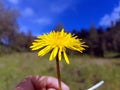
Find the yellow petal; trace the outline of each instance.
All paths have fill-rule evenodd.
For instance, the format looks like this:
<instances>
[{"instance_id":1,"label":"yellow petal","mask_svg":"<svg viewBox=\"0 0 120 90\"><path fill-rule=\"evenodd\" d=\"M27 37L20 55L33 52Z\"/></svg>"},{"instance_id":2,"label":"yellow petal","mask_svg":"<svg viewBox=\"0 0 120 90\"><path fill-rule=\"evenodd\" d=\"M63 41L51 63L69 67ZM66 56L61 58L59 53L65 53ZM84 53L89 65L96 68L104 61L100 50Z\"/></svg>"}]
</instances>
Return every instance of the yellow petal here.
<instances>
[{"instance_id":1,"label":"yellow petal","mask_svg":"<svg viewBox=\"0 0 120 90\"><path fill-rule=\"evenodd\" d=\"M64 33L64 27L61 31L61 34L63 37Z\"/></svg>"},{"instance_id":2,"label":"yellow petal","mask_svg":"<svg viewBox=\"0 0 120 90\"><path fill-rule=\"evenodd\" d=\"M81 45L81 47L90 47L86 45L85 45Z\"/></svg>"},{"instance_id":3,"label":"yellow petal","mask_svg":"<svg viewBox=\"0 0 120 90\"><path fill-rule=\"evenodd\" d=\"M29 47L33 49L31 50L37 50L46 46L45 44L37 44Z\"/></svg>"},{"instance_id":4,"label":"yellow petal","mask_svg":"<svg viewBox=\"0 0 120 90\"><path fill-rule=\"evenodd\" d=\"M80 52L79 48L73 47L68 47L69 49L79 51Z\"/></svg>"},{"instance_id":5,"label":"yellow petal","mask_svg":"<svg viewBox=\"0 0 120 90\"><path fill-rule=\"evenodd\" d=\"M60 47L58 54L58 58L60 62L62 57L61 55L62 51L62 47Z\"/></svg>"},{"instance_id":6,"label":"yellow petal","mask_svg":"<svg viewBox=\"0 0 120 90\"><path fill-rule=\"evenodd\" d=\"M38 43L43 41L40 39L36 39L38 40L35 40L33 41Z\"/></svg>"},{"instance_id":7,"label":"yellow petal","mask_svg":"<svg viewBox=\"0 0 120 90\"><path fill-rule=\"evenodd\" d=\"M55 47L52 52L49 59L50 61L54 59L56 56L58 52L58 47Z\"/></svg>"},{"instance_id":8,"label":"yellow petal","mask_svg":"<svg viewBox=\"0 0 120 90\"><path fill-rule=\"evenodd\" d=\"M70 64L69 60L65 51L63 51L63 53L65 60L67 64Z\"/></svg>"},{"instance_id":9,"label":"yellow petal","mask_svg":"<svg viewBox=\"0 0 120 90\"><path fill-rule=\"evenodd\" d=\"M51 50L52 50L51 46L46 46L45 48L38 52L38 56L43 56L49 52Z\"/></svg>"}]
</instances>

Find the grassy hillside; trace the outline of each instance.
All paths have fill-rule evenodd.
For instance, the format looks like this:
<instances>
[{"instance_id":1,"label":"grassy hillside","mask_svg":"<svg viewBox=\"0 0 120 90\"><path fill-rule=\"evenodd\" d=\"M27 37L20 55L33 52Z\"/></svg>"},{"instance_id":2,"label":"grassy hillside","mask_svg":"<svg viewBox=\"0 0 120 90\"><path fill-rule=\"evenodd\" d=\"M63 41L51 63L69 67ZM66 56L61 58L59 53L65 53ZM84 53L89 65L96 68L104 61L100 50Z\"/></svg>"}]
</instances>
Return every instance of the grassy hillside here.
<instances>
[{"instance_id":1,"label":"grassy hillside","mask_svg":"<svg viewBox=\"0 0 120 90\"><path fill-rule=\"evenodd\" d=\"M69 85L71 90L85 90L103 79L105 81L104 85L103 85L99 88L96 90L120 90L120 58L114 59L108 59L96 58L85 56L70 56L69 55L71 64L69 65L66 64L64 60L63 59L61 63L60 61L61 69L61 75L62 79L65 83ZM34 53L15 53L15 54L0 56L0 90L13 90L14 87L22 80L27 76L32 75L48 75L55 76L56 78L56 74L55 61L51 62L48 61L48 55L45 57L41 57L43 58L37 57L38 56Z\"/></svg>"}]
</instances>

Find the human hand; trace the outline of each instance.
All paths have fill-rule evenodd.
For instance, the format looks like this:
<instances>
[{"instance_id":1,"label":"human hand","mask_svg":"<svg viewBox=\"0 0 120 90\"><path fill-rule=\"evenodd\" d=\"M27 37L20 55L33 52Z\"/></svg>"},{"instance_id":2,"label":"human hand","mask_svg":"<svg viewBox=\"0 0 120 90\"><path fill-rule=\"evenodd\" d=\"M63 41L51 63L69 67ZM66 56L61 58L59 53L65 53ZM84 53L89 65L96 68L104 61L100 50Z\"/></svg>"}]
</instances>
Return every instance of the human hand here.
<instances>
[{"instance_id":1,"label":"human hand","mask_svg":"<svg viewBox=\"0 0 120 90\"><path fill-rule=\"evenodd\" d=\"M33 76L26 78L14 89L17 90L59 90L58 81L56 78L49 76ZM62 82L61 81L62 90L70 90L68 86Z\"/></svg>"}]
</instances>

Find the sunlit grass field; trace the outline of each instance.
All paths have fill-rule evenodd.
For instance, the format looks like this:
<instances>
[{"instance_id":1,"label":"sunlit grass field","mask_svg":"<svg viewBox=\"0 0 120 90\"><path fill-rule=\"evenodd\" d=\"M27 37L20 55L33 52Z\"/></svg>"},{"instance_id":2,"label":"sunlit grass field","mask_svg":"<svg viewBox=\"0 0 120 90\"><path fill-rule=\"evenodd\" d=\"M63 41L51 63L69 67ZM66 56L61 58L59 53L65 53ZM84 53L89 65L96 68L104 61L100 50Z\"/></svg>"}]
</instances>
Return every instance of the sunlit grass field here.
<instances>
[{"instance_id":1,"label":"sunlit grass field","mask_svg":"<svg viewBox=\"0 0 120 90\"><path fill-rule=\"evenodd\" d=\"M105 83L100 87L96 90L120 90L120 58L112 59L114 58L99 58L91 57L84 55L85 56L75 55L71 55L69 56L70 60L70 65L67 65L64 60L64 58L60 63L61 69L61 73L62 81L64 81L69 86L71 90L85 90L87 89L98 82L102 80L104 80ZM48 55L47 55L44 57L38 57L36 53L13 53L15 54L5 55L1 55L0 58L0 90L13 90L17 84L21 81L26 77L32 75L48 75L57 77L56 76L56 69L55 60L51 62L47 60L49 59Z\"/></svg>"}]
</instances>

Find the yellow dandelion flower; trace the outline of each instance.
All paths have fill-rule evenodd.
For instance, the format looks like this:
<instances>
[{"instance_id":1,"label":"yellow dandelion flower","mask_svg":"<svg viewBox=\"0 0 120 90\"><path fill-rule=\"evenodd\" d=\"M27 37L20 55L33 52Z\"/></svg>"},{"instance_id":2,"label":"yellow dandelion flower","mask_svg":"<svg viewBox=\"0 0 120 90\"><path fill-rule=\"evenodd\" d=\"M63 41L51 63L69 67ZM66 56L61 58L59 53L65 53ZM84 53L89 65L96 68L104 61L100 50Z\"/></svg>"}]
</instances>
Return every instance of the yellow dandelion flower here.
<instances>
[{"instance_id":1,"label":"yellow dandelion flower","mask_svg":"<svg viewBox=\"0 0 120 90\"><path fill-rule=\"evenodd\" d=\"M60 30L62 31L53 31L48 34L44 34L40 36L39 35L37 40L34 40L34 41L30 47L32 50L41 50L38 52L38 56L43 56L49 52L52 51L50 56L49 59L50 61L53 60L57 55L59 60L60 61L62 57L62 53L64 57L67 64L69 64L70 63L68 57L66 53L66 48L70 48L69 49L78 51L82 53L83 50L85 50L85 48L83 48L88 46L84 44L86 42L81 42L81 39L78 39L77 36L75 36L70 33L68 33L64 32L64 29Z\"/></svg>"}]
</instances>

